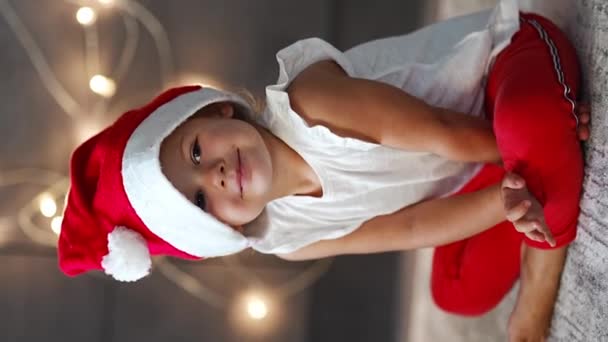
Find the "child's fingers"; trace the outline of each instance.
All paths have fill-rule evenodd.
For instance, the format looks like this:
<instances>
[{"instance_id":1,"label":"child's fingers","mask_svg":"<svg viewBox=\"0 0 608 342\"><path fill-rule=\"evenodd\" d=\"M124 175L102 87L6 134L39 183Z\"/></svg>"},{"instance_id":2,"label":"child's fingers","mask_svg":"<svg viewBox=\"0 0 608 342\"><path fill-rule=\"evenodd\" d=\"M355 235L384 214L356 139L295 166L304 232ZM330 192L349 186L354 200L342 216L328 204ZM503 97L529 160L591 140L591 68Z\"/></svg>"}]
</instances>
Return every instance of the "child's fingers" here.
<instances>
[{"instance_id":1,"label":"child's fingers","mask_svg":"<svg viewBox=\"0 0 608 342\"><path fill-rule=\"evenodd\" d=\"M519 189L525 186L525 180L520 176L514 173L510 172L509 172L503 177L502 187L505 188Z\"/></svg>"},{"instance_id":2,"label":"child's fingers","mask_svg":"<svg viewBox=\"0 0 608 342\"><path fill-rule=\"evenodd\" d=\"M519 203L519 204L512 208L508 209L506 213L506 217L509 221L514 222L518 221L519 220L526 215L531 205L531 201L526 200Z\"/></svg>"},{"instance_id":3,"label":"child's fingers","mask_svg":"<svg viewBox=\"0 0 608 342\"><path fill-rule=\"evenodd\" d=\"M534 220L532 226L536 229L534 230L543 236L542 242L543 241L545 241L551 245L552 247L556 245L556 242L554 238L552 233L546 224L542 224L542 223L536 220Z\"/></svg>"},{"instance_id":4,"label":"child's fingers","mask_svg":"<svg viewBox=\"0 0 608 342\"><path fill-rule=\"evenodd\" d=\"M545 236L541 233L538 231L533 231L525 233L526 237L534 241L540 242L544 242L545 240Z\"/></svg>"},{"instance_id":5,"label":"child's fingers","mask_svg":"<svg viewBox=\"0 0 608 342\"><path fill-rule=\"evenodd\" d=\"M512 223L514 224L515 230L521 233L525 233L532 232L538 230L538 221L536 220L527 220L522 218L517 221Z\"/></svg>"},{"instance_id":6,"label":"child's fingers","mask_svg":"<svg viewBox=\"0 0 608 342\"><path fill-rule=\"evenodd\" d=\"M544 235L544 239L550 246L554 247L556 246L556 242L554 237L552 233L546 225L541 225L540 232Z\"/></svg>"},{"instance_id":7,"label":"child's fingers","mask_svg":"<svg viewBox=\"0 0 608 342\"><path fill-rule=\"evenodd\" d=\"M526 232L525 235L531 239L538 242L546 242L552 247L556 247L556 242L554 237L551 231L545 225L534 223L533 226L535 229L531 231Z\"/></svg>"}]
</instances>

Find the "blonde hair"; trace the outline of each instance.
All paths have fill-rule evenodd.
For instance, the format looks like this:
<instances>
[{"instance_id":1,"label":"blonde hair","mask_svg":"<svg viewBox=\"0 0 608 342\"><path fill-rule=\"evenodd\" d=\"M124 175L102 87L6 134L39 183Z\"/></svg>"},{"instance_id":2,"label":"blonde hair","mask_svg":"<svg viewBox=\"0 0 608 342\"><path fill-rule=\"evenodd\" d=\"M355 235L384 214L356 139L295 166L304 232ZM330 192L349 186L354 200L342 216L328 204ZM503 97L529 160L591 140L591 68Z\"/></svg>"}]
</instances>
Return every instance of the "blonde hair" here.
<instances>
[{"instance_id":1,"label":"blonde hair","mask_svg":"<svg viewBox=\"0 0 608 342\"><path fill-rule=\"evenodd\" d=\"M244 88L236 88L234 89L226 89L229 91L241 97L248 104L251 109L252 113L249 117L250 119L255 120L264 111L266 103L264 99L257 97L252 93L248 90Z\"/></svg>"}]
</instances>

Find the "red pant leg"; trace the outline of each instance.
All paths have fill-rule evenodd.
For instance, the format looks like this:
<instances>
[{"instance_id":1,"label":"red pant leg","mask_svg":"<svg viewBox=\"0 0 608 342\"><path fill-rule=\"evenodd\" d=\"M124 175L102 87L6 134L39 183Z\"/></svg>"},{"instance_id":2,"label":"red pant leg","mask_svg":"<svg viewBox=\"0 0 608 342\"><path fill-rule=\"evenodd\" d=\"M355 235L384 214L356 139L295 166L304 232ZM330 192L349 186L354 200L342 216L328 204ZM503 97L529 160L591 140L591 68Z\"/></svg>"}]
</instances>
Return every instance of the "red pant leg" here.
<instances>
[{"instance_id":1,"label":"red pant leg","mask_svg":"<svg viewBox=\"0 0 608 342\"><path fill-rule=\"evenodd\" d=\"M445 311L465 315L480 315L495 307L509 290L519 276L520 264L520 251L522 235L516 231L508 220L503 222L482 233L467 239L436 248L434 253L431 283L431 291L436 304ZM484 166L481 172L464 187L458 194L466 193L478 190L501 181L505 172L502 168L489 164Z\"/></svg>"},{"instance_id":2,"label":"red pant leg","mask_svg":"<svg viewBox=\"0 0 608 342\"><path fill-rule=\"evenodd\" d=\"M582 151L576 130L576 119L573 109L579 86L579 69L575 50L561 31L547 19L534 14L522 14L521 29L514 36L510 45L498 55L488 79L486 103L488 110L493 112L496 138L506 169L517 173L524 177L531 192L543 205L546 222L556 238L557 248L567 244L575 238L583 176L583 162ZM539 248L551 248L547 243L539 243L526 238L527 245Z\"/></svg>"},{"instance_id":3,"label":"red pant leg","mask_svg":"<svg viewBox=\"0 0 608 342\"><path fill-rule=\"evenodd\" d=\"M488 78L486 105L489 117L493 117L499 148L507 169L520 173L526 180L531 191L543 204L548 225L556 236L558 247L567 244L575 238L578 204L582 183L582 156L576 133L576 122L572 112L572 104L563 95L569 92L570 98L575 100L578 88L579 76L575 52L563 34L547 20L539 16L523 14L523 19L534 19L541 24L554 46L555 59L551 52L552 48L531 23L522 23L522 28L513 38L511 43L497 58ZM519 275L521 242L523 238L509 222L505 221L487 231L467 239L436 248L434 255L431 285L433 297L438 306L447 311L465 315L479 315L491 309L501 301ZM458 194L473 191L500 181L505 171L491 165L486 165L480 174L468 183ZM563 83L569 85L570 89L564 89L556 70L556 60L562 72ZM548 247L527 239L528 244L537 247Z\"/></svg>"}]
</instances>

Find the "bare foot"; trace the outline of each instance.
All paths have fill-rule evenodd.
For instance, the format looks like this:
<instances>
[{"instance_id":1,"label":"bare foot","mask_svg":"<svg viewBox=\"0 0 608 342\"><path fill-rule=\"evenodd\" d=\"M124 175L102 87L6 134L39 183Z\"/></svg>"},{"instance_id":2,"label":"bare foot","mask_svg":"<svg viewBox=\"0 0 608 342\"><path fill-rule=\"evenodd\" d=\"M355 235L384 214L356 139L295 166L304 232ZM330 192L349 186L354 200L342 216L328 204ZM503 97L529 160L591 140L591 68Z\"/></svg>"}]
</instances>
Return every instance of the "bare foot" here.
<instances>
[{"instance_id":1,"label":"bare foot","mask_svg":"<svg viewBox=\"0 0 608 342\"><path fill-rule=\"evenodd\" d=\"M525 184L525 180L520 176L512 172L507 172L502 182L501 192L507 220L511 221L518 232L524 233L529 238L538 242L546 242L555 247L555 240L545 221L543 209L541 205L534 196L530 194Z\"/></svg>"},{"instance_id":2,"label":"bare foot","mask_svg":"<svg viewBox=\"0 0 608 342\"><path fill-rule=\"evenodd\" d=\"M521 280L516 304L510 316L508 326L509 342L531 342L544 341L549 331L554 307L561 277L561 273L565 261L567 250L565 246L556 249L544 250L533 248L522 243L521 253L522 265L520 276Z\"/></svg>"},{"instance_id":3,"label":"bare foot","mask_svg":"<svg viewBox=\"0 0 608 342\"><path fill-rule=\"evenodd\" d=\"M539 292L537 294L541 297L540 301L533 291L521 289L518 299L514 309L510 316L508 324L508 333L510 342L539 342L544 341L549 331L552 315L553 304L547 305L542 299L543 293Z\"/></svg>"}]
</instances>

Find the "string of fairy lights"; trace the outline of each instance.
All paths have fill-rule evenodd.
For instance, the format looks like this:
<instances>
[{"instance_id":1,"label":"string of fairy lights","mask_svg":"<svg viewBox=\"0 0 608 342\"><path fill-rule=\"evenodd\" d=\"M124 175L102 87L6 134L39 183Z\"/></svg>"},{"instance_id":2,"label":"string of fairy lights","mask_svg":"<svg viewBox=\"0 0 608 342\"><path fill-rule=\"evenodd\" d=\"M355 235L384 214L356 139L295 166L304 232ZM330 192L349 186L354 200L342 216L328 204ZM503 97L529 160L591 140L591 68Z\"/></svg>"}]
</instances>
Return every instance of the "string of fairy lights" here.
<instances>
[{"instance_id":1,"label":"string of fairy lights","mask_svg":"<svg viewBox=\"0 0 608 342\"><path fill-rule=\"evenodd\" d=\"M98 123L105 113L134 57L140 34L140 25L152 36L159 58L159 70L163 87L169 86L173 71L170 43L167 33L157 18L136 0L63 0L67 4L76 7L74 17L84 30L85 64L89 88L97 96L96 103L85 111L75 98L71 96L56 76L34 38L8 0L0 0L0 13L25 51L45 87L65 113L78 124L78 144L102 128ZM228 272L243 283L245 289L240 299L235 302L219 291L211 288L166 258L159 258L154 261L155 268L180 288L213 307L224 310L233 303L245 311L251 320L271 319L271 307L308 287L327 271L332 259L319 260L292 278L279 285L268 284L254 272L242 264L239 254L222 258ZM54 248L61 228L62 212L69 181L65 175L49 170L26 168L14 170L0 170L0 189L22 185L38 185L43 189L27 202L16 214L17 225L26 236L35 243ZM120 15L124 24L125 42L113 72L104 74L100 72L98 22L105 16ZM83 117L84 112L92 113Z\"/></svg>"}]
</instances>

